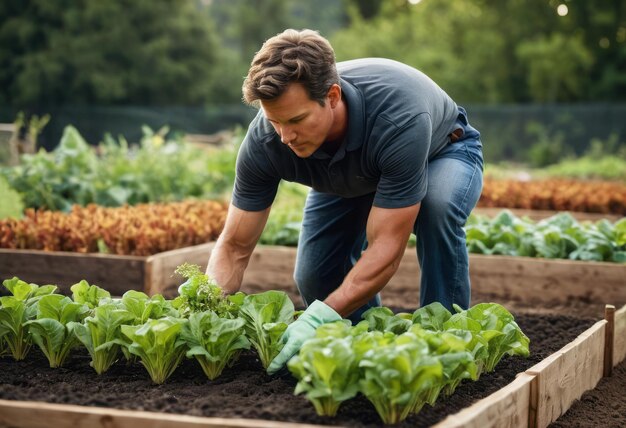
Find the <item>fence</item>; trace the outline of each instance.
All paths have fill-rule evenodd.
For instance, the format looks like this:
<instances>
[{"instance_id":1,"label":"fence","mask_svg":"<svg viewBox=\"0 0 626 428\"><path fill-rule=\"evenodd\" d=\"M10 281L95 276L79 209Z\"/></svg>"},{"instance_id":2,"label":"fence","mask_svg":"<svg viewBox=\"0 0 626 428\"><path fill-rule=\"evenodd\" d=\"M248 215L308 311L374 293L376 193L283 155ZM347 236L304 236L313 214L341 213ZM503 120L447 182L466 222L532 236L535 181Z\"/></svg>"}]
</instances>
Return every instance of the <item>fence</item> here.
<instances>
[{"instance_id":1,"label":"fence","mask_svg":"<svg viewBox=\"0 0 626 428\"><path fill-rule=\"evenodd\" d=\"M570 153L580 155L587 149L593 139L607 140L616 138L616 146L626 147L626 104L599 104L543 105L529 104L525 105L466 105L471 123L481 131L484 147L485 159L490 162L505 160L528 162L531 148L541 144L552 149L553 155L560 156ZM64 127L69 124L75 125L87 141L96 144L107 131L114 136L123 135L130 141L137 141L141 135L141 125L147 125L154 129L167 125L174 131L192 134L211 134L240 125L245 127L257 111L242 105L212 105L204 108L182 107L103 107L93 106L63 107L48 109L39 113L49 113L52 119L39 138L39 144L47 149L53 148L58 142ZM17 113L9 108L0 108L0 122L9 123L13 121Z\"/></svg>"}]
</instances>

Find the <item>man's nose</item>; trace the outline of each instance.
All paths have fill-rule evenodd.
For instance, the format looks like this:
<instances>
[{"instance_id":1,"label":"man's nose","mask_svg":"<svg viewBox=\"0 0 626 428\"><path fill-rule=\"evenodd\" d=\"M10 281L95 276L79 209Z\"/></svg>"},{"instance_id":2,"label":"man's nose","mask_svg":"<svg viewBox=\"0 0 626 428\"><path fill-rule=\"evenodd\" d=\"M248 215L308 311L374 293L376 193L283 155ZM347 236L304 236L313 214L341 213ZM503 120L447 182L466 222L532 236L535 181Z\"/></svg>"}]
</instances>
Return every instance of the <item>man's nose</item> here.
<instances>
[{"instance_id":1,"label":"man's nose","mask_svg":"<svg viewBox=\"0 0 626 428\"><path fill-rule=\"evenodd\" d=\"M281 140L284 144L288 144L294 141L295 139L295 135L296 135L293 129L292 128L283 126L280 131Z\"/></svg>"}]
</instances>

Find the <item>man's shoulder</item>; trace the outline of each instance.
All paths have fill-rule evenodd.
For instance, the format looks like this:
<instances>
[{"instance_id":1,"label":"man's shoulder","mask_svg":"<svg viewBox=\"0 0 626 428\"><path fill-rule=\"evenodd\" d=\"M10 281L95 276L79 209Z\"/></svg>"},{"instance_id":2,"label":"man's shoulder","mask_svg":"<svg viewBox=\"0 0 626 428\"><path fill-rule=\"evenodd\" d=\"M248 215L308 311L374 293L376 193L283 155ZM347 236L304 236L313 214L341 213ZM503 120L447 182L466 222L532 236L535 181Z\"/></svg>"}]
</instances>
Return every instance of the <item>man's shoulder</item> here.
<instances>
[{"instance_id":1,"label":"man's shoulder","mask_svg":"<svg viewBox=\"0 0 626 428\"><path fill-rule=\"evenodd\" d=\"M419 70L406 64L394 60L383 58L360 58L337 63L337 69L342 78L349 80L353 79L358 80L359 77L375 77L377 76L390 78L414 78L424 75Z\"/></svg>"},{"instance_id":2,"label":"man's shoulder","mask_svg":"<svg viewBox=\"0 0 626 428\"><path fill-rule=\"evenodd\" d=\"M364 116L371 120L375 119L383 127L389 126L390 121L395 127L403 126L421 113L429 112L427 100L424 96L430 92L428 80L423 74L416 69L405 64L393 60L381 58L364 58L338 63L338 69L341 79L348 85L343 85L344 90L347 94L348 105L356 93L362 101ZM353 88L345 88L349 85Z\"/></svg>"}]
</instances>

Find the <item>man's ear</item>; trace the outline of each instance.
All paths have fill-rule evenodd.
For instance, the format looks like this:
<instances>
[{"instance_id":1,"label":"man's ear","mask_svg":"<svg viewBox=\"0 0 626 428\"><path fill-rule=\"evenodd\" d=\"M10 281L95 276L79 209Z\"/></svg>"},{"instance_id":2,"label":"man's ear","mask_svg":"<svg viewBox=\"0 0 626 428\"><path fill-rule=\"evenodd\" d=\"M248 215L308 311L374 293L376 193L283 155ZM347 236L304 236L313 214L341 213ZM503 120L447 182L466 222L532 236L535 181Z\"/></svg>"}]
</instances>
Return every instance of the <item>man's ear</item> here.
<instances>
[{"instance_id":1,"label":"man's ear","mask_svg":"<svg viewBox=\"0 0 626 428\"><path fill-rule=\"evenodd\" d=\"M341 87L337 84L333 84L329 89L327 95L328 100L330 104L331 108L335 108L341 99Z\"/></svg>"}]
</instances>

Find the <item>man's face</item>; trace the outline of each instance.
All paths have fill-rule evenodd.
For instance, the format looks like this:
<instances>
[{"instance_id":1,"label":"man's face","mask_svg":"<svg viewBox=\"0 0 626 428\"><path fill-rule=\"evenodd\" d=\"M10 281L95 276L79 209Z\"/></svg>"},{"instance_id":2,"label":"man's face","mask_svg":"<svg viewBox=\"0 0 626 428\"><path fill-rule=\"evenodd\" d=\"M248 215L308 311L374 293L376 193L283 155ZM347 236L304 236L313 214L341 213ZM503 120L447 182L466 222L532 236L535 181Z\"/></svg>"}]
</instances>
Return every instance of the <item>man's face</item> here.
<instances>
[{"instance_id":1,"label":"man's face","mask_svg":"<svg viewBox=\"0 0 626 428\"><path fill-rule=\"evenodd\" d=\"M307 91L303 85L298 83L291 83L281 96L273 100L262 100L261 105L266 117L271 123L284 144L287 144L298 157L307 158L320 148L327 139L332 138L332 134L335 127L335 117L334 110L337 104L336 98L341 98L339 87L334 84L326 98L325 106L321 106L318 102L310 99Z\"/></svg>"}]
</instances>

